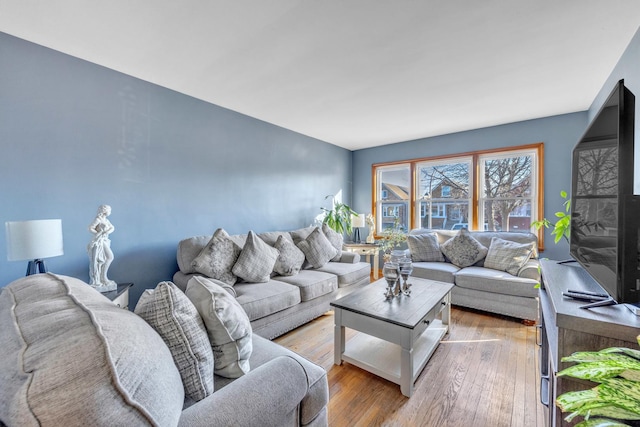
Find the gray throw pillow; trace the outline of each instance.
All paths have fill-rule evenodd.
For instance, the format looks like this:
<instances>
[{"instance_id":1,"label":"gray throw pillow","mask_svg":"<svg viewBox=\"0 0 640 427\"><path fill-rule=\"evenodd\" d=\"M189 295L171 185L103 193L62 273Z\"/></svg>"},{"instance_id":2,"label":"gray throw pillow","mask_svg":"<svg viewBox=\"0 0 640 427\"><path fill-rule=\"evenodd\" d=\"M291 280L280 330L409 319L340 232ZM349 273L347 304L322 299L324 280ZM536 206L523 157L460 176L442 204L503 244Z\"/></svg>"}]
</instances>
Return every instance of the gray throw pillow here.
<instances>
[{"instance_id":1,"label":"gray throw pillow","mask_svg":"<svg viewBox=\"0 0 640 427\"><path fill-rule=\"evenodd\" d=\"M289 233L293 241L296 245L307 238L311 233L315 230L316 226L311 226L307 227L291 231Z\"/></svg>"},{"instance_id":2,"label":"gray throw pillow","mask_svg":"<svg viewBox=\"0 0 640 427\"><path fill-rule=\"evenodd\" d=\"M486 256L488 249L470 235L469 231L465 228L462 228L457 235L443 243L441 246L442 253L451 261L451 263L461 268L470 266L481 260Z\"/></svg>"},{"instance_id":3,"label":"gray throw pillow","mask_svg":"<svg viewBox=\"0 0 640 427\"><path fill-rule=\"evenodd\" d=\"M245 244L235 264L232 269L232 273L241 278L246 282L253 283L259 283L268 282L279 254L277 249L270 246L257 236L253 231L249 231Z\"/></svg>"},{"instance_id":4,"label":"gray throw pillow","mask_svg":"<svg viewBox=\"0 0 640 427\"><path fill-rule=\"evenodd\" d=\"M342 249L344 240L342 235L331 229L326 223L322 223L322 231L325 235L333 247L337 249L338 252L336 256L331 259L331 261L340 261L342 254Z\"/></svg>"},{"instance_id":5,"label":"gray throw pillow","mask_svg":"<svg viewBox=\"0 0 640 427\"><path fill-rule=\"evenodd\" d=\"M191 264L197 272L231 285L235 284L237 277L233 274L232 269L236 262L241 251L240 247L229 238L229 234L224 230L220 228L214 234L211 239Z\"/></svg>"},{"instance_id":6,"label":"gray throw pillow","mask_svg":"<svg viewBox=\"0 0 640 427\"><path fill-rule=\"evenodd\" d=\"M249 372L250 368L249 361L252 351L252 332L250 322L246 313L233 296L212 281L200 276L194 276L187 282L186 295L193 303L204 322L214 355L214 373L227 378L237 378Z\"/></svg>"},{"instance_id":7,"label":"gray throw pillow","mask_svg":"<svg viewBox=\"0 0 640 427\"><path fill-rule=\"evenodd\" d=\"M493 237L484 262L484 267L507 272L512 275L517 276L520 269L525 265L532 255L534 247L534 243L519 243L502 239L497 237Z\"/></svg>"},{"instance_id":8,"label":"gray throw pillow","mask_svg":"<svg viewBox=\"0 0 640 427\"><path fill-rule=\"evenodd\" d=\"M294 244L283 236L279 236L275 243L275 249L278 250L279 254L273 269L274 272L281 276L292 276L298 274L305 260L305 254Z\"/></svg>"},{"instance_id":9,"label":"gray throw pillow","mask_svg":"<svg viewBox=\"0 0 640 427\"><path fill-rule=\"evenodd\" d=\"M154 290L148 289L141 296L134 311L155 329L169 348L182 379L186 395L195 401L199 401L212 394L214 390L213 378L214 366L214 360L211 347L204 324L194 305L178 287L170 282L160 282Z\"/></svg>"},{"instance_id":10,"label":"gray throw pillow","mask_svg":"<svg viewBox=\"0 0 640 427\"><path fill-rule=\"evenodd\" d=\"M297 246L305 255L307 261L315 268L320 268L337 255L337 250L329 241L319 227L316 227L306 239L300 242Z\"/></svg>"},{"instance_id":11,"label":"gray throw pillow","mask_svg":"<svg viewBox=\"0 0 640 427\"><path fill-rule=\"evenodd\" d=\"M411 235L411 234L407 236L407 242L411 255L412 262L444 262L444 257L441 250L436 233L423 233L425 234Z\"/></svg>"}]
</instances>

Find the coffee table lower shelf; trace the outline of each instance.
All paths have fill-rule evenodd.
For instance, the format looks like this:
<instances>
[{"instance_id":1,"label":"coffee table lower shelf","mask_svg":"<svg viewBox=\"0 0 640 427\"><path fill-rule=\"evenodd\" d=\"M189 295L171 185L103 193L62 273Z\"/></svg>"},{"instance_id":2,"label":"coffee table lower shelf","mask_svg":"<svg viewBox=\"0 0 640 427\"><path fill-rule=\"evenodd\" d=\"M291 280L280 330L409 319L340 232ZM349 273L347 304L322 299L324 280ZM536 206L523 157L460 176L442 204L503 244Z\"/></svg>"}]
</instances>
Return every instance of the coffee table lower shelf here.
<instances>
[{"instance_id":1,"label":"coffee table lower shelf","mask_svg":"<svg viewBox=\"0 0 640 427\"><path fill-rule=\"evenodd\" d=\"M342 355L342 360L394 383L402 386L401 377L401 346L364 333L358 333L345 344L345 351ZM413 371L411 381L415 382L417 378L438 346L440 341L448 330L448 326L444 324L437 318L414 343L413 354Z\"/></svg>"}]
</instances>

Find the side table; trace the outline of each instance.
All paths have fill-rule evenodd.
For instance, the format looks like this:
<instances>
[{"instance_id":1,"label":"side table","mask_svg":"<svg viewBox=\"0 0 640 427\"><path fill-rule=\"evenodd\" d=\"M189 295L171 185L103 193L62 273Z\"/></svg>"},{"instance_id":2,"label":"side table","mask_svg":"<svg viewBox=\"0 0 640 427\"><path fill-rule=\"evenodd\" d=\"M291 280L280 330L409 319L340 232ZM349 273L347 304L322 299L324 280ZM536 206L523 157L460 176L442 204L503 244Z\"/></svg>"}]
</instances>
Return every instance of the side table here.
<instances>
[{"instance_id":1,"label":"side table","mask_svg":"<svg viewBox=\"0 0 640 427\"><path fill-rule=\"evenodd\" d=\"M103 293L103 295L110 299L115 305L121 308L128 310L129 308L129 290L133 285L133 283L119 283L116 290L111 291Z\"/></svg>"},{"instance_id":2,"label":"side table","mask_svg":"<svg viewBox=\"0 0 640 427\"><path fill-rule=\"evenodd\" d=\"M379 256L378 256L380 249L376 244L365 243L361 243L345 242L343 245L343 249L346 251L357 253L361 255L364 255L367 262L371 262L371 258L373 258L373 275L374 279L379 279Z\"/></svg>"}]
</instances>

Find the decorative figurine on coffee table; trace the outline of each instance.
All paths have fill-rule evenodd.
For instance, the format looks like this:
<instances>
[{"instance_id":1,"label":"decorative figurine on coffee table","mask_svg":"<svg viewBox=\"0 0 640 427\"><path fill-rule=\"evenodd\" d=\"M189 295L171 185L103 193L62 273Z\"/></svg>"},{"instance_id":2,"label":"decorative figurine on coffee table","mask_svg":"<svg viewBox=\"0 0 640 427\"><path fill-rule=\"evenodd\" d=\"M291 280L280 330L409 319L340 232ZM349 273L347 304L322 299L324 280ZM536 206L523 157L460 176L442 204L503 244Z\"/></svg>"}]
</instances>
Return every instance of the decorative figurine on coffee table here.
<instances>
[{"instance_id":1,"label":"decorative figurine on coffee table","mask_svg":"<svg viewBox=\"0 0 640 427\"><path fill-rule=\"evenodd\" d=\"M114 258L110 245L109 235L114 231L114 227L107 218L111 213L111 207L108 205L101 205L98 209L96 217L90 225L88 230L95 235L87 247L88 254L90 259L89 271L90 281L90 285L100 292L107 292L117 289L117 282L108 279L107 274L109 268Z\"/></svg>"}]
</instances>

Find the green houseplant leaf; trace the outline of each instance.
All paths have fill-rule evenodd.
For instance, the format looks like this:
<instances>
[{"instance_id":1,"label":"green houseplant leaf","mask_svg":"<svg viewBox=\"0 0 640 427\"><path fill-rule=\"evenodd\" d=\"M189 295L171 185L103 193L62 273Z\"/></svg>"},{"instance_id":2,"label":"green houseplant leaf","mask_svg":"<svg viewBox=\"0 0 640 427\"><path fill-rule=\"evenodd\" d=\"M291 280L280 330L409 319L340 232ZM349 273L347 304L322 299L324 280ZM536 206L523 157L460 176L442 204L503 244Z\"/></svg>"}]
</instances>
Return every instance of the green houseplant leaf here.
<instances>
[{"instance_id":1,"label":"green houseplant leaf","mask_svg":"<svg viewBox=\"0 0 640 427\"><path fill-rule=\"evenodd\" d=\"M324 200L330 197L332 198L332 209L327 209L321 206L321 210L326 214L322 222L325 223L333 230L341 234L347 233L348 235L352 230L352 224L351 220L352 216L357 216L359 215L346 204L336 201L332 195L327 195Z\"/></svg>"},{"instance_id":2,"label":"green houseplant leaf","mask_svg":"<svg viewBox=\"0 0 640 427\"><path fill-rule=\"evenodd\" d=\"M616 421L607 419L599 418L590 418L579 423L574 426L577 427L623 427L628 425Z\"/></svg>"},{"instance_id":3,"label":"green houseplant leaf","mask_svg":"<svg viewBox=\"0 0 640 427\"><path fill-rule=\"evenodd\" d=\"M546 228L553 228L551 235L554 236L554 243L558 243L563 237L568 243L570 237L571 221L570 206L571 202L566 191L562 190L560 193L561 197L566 200L563 203L564 211L559 211L554 214L557 220L554 224L546 218L532 223L532 226L538 230L543 227Z\"/></svg>"},{"instance_id":4,"label":"green houseplant leaf","mask_svg":"<svg viewBox=\"0 0 640 427\"><path fill-rule=\"evenodd\" d=\"M599 382L600 384L588 390L576 391L564 393L556 399L556 403L563 412L571 412L566 418L569 422L580 415L585 419L576 425L586 427L592 427L619 426L628 425L618 420L640 420L640 351L621 347L613 347L594 352L577 352L561 360L565 362L576 362L578 363L559 372L558 376L564 375ZM636 339L640 342L640 336Z\"/></svg>"}]
</instances>

